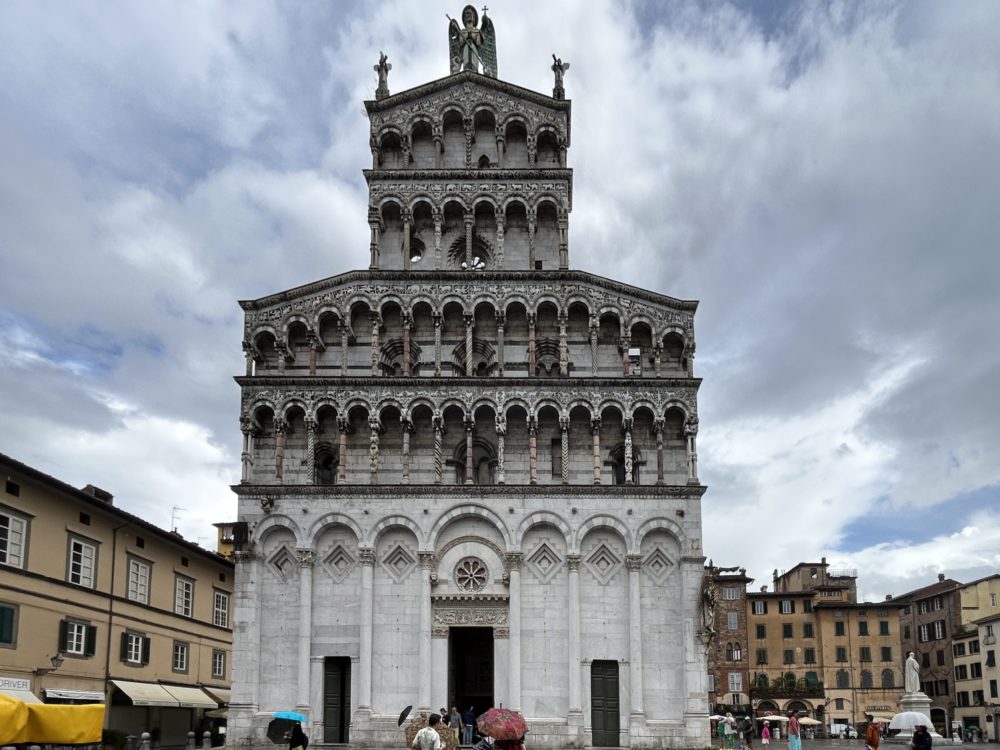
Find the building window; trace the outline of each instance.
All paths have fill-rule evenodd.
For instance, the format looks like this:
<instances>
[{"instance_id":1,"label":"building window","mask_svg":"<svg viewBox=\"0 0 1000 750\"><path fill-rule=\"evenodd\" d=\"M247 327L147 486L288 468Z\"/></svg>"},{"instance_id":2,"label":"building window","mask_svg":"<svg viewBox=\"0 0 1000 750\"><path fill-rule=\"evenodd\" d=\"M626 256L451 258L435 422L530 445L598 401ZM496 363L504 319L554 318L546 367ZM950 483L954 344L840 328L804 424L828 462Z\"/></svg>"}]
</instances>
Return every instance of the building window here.
<instances>
[{"instance_id":1,"label":"building window","mask_svg":"<svg viewBox=\"0 0 1000 750\"><path fill-rule=\"evenodd\" d=\"M984 690L973 690L972 693L973 700L973 704L978 706L984 703Z\"/></svg>"},{"instance_id":2,"label":"building window","mask_svg":"<svg viewBox=\"0 0 1000 750\"><path fill-rule=\"evenodd\" d=\"M836 710L844 710L844 699L840 698L836 698L834 702L834 706Z\"/></svg>"},{"instance_id":3,"label":"building window","mask_svg":"<svg viewBox=\"0 0 1000 750\"><path fill-rule=\"evenodd\" d=\"M969 697L967 691L956 692L957 705L963 707L969 706Z\"/></svg>"},{"instance_id":4,"label":"building window","mask_svg":"<svg viewBox=\"0 0 1000 750\"><path fill-rule=\"evenodd\" d=\"M733 644L731 643L726 645L726 659L729 661L738 661L742 659L742 651L739 643Z\"/></svg>"},{"instance_id":5,"label":"building window","mask_svg":"<svg viewBox=\"0 0 1000 750\"><path fill-rule=\"evenodd\" d=\"M980 653L980 642L977 640L973 640L969 642L969 654L976 654Z\"/></svg>"},{"instance_id":6,"label":"building window","mask_svg":"<svg viewBox=\"0 0 1000 750\"><path fill-rule=\"evenodd\" d=\"M926 652L921 654L921 659L922 667L926 668L930 668L930 653Z\"/></svg>"},{"instance_id":7,"label":"building window","mask_svg":"<svg viewBox=\"0 0 1000 750\"><path fill-rule=\"evenodd\" d=\"M905 625L903 629L903 639L907 640L911 639L911 629L910 625Z\"/></svg>"},{"instance_id":8,"label":"building window","mask_svg":"<svg viewBox=\"0 0 1000 750\"><path fill-rule=\"evenodd\" d=\"M88 623L71 620L62 620L60 624L60 651L68 655L88 657L95 655L96 639L96 628Z\"/></svg>"},{"instance_id":9,"label":"building window","mask_svg":"<svg viewBox=\"0 0 1000 750\"><path fill-rule=\"evenodd\" d=\"M813 648L806 648L804 651L804 662L807 664L816 664L816 650Z\"/></svg>"},{"instance_id":10,"label":"building window","mask_svg":"<svg viewBox=\"0 0 1000 750\"><path fill-rule=\"evenodd\" d=\"M919 604L919 614L926 614L928 611L928 605L927 601L921 601Z\"/></svg>"},{"instance_id":11,"label":"building window","mask_svg":"<svg viewBox=\"0 0 1000 750\"><path fill-rule=\"evenodd\" d=\"M942 609L942 600L940 596L938 596L933 598L932 602L932 606L933 610L937 611Z\"/></svg>"},{"instance_id":12,"label":"building window","mask_svg":"<svg viewBox=\"0 0 1000 750\"><path fill-rule=\"evenodd\" d=\"M708 693L714 693L716 688L715 687L715 675L711 673L707 674L708 680Z\"/></svg>"},{"instance_id":13,"label":"building window","mask_svg":"<svg viewBox=\"0 0 1000 750\"><path fill-rule=\"evenodd\" d=\"M732 601L739 600L740 596L740 589L737 587L728 586L723 588L723 599Z\"/></svg>"},{"instance_id":14,"label":"building window","mask_svg":"<svg viewBox=\"0 0 1000 750\"><path fill-rule=\"evenodd\" d=\"M729 693L737 693L742 692L742 674L739 672L728 672Z\"/></svg>"},{"instance_id":15,"label":"building window","mask_svg":"<svg viewBox=\"0 0 1000 750\"><path fill-rule=\"evenodd\" d=\"M738 616L736 612L727 612L727 628L730 630L738 630Z\"/></svg>"},{"instance_id":16,"label":"building window","mask_svg":"<svg viewBox=\"0 0 1000 750\"><path fill-rule=\"evenodd\" d=\"M226 666L226 652L218 650L213 650L212 659L212 674L213 678L225 678Z\"/></svg>"},{"instance_id":17,"label":"building window","mask_svg":"<svg viewBox=\"0 0 1000 750\"><path fill-rule=\"evenodd\" d=\"M793 638L793 623L782 623L782 639L788 639Z\"/></svg>"},{"instance_id":18,"label":"building window","mask_svg":"<svg viewBox=\"0 0 1000 750\"><path fill-rule=\"evenodd\" d=\"M193 617L193 580L178 576L175 580L175 613L185 617Z\"/></svg>"},{"instance_id":19,"label":"building window","mask_svg":"<svg viewBox=\"0 0 1000 750\"><path fill-rule=\"evenodd\" d=\"M921 624L918 629L918 638L919 642L926 642L930 640L929 635L929 629L927 624Z\"/></svg>"},{"instance_id":20,"label":"building window","mask_svg":"<svg viewBox=\"0 0 1000 750\"><path fill-rule=\"evenodd\" d=\"M945 636L945 624L943 620L938 621L934 622L934 636L935 640L942 640Z\"/></svg>"},{"instance_id":21,"label":"building window","mask_svg":"<svg viewBox=\"0 0 1000 750\"><path fill-rule=\"evenodd\" d=\"M6 603L0 603L0 647L5 648L15 648L17 644L17 629L19 609L18 605Z\"/></svg>"},{"instance_id":22,"label":"building window","mask_svg":"<svg viewBox=\"0 0 1000 750\"><path fill-rule=\"evenodd\" d=\"M794 613L795 609L793 600L780 600L780 614L789 614Z\"/></svg>"},{"instance_id":23,"label":"building window","mask_svg":"<svg viewBox=\"0 0 1000 750\"><path fill-rule=\"evenodd\" d=\"M849 675L847 671L843 669L837 671L836 676L836 684L837 688L841 689L850 687Z\"/></svg>"},{"instance_id":24,"label":"building window","mask_svg":"<svg viewBox=\"0 0 1000 750\"><path fill-rule=\"evenodd\" d=\"M133 665L144 665L149 663L150 643L150 639L142 634L131 632L126 632L122 634L121 645L121 660L125 663Z\"/></svg>"},{"instance_id":25,"label":"building window","mask_svg":"<svg viewBox=\"0 0 1000 750\"><path fill-rule=\"evenodd\" d=\"M317 485L330 486L336 484L339 469L338 464L338 451L329 444L322 444L316 447L315 460L315 481Z\"/></svg>"},{"instance_id":26,"label":"building window","mask_svg":"<svg viewBox=\"0 0 1000 750\"><path fill-rule=\"evenodd\" d=\"M803 623L803 638L814 638L814 627L813 623Z\"/></svg>"},{"instance_id":27,"label":"building window","mask_svg":"<svg viewBox=\"0 0 1000 750\"><path fill-rule=\"evenodd\" d=\"M68 579L70 583L89 588L94 588L95 582L96 556L96 545L78 538L70 538Z\"/></svg>"},{"instance_id":28,"label":"building window","mask_svg":"<svg viewBox=\"0 0 1000 750\"><path fill-rule=\"evenodd\" d=\"M25 548L27 538L28 524L27 520L21 517L13 515L6 510L0 509L0 564L6 565L17 568L23 568Z\"/></svg>"},{"instance_id":29,"label":"building window","mask_svg":"<svg viewBox=\"0 0 1000 750\"><path fill-rule=\"evenodd\" d=\"M789 665L795 663L795 654L793 649L783 649L783 664Z\"/></svg>"},{"instance_id":30,"label":"building window","mask_svg":"<svg viewBox=\"0 0 1000 750\"><path fill-rule=\"evenodd\" d=\"M214 593L213 624L222 627L228 627L229 603L229 597L228 593L216 590Z\"/></svg>"},{"instance_id":31,"label":"building window","mask_svg":"<svg viewBox=\"0 0 1000 750\"><path fill-rule=\"evenodd\" d=\"M997 605L997 594L995 593L990 593L990 606L992 607L996 607Z\"/></svg>"},{"instance_id":32,"label":"building window","mask_svg":"<svg viewBox=\"0 0 1000 750\"><path fill-rule=\"evenodd\" d=\"M982 664L979 662L973 662L970 666L970 677L974 679L982 679Z\"/></svg>"},{"instance_id":33,"label":"building window","mask_svg":"<svg viewBox=\"0 0 1000 750\"><path fill-rule=\"evenodd\" d=\"M766 639L766 625L762 624L756 624L756 638L761 639Z\"/></svg>"},{"instance_id":34,"label":"building window","mask_svg":"<svg viewBox=\"0 0 1000 750\"><path fill-rule=\"evenodd\" d=\"M890 635L890 627L888 621L879 621L879 636L886 636Z\"/></svg>"},{"instance_id":35,"label":"building window","mask_svg":"<svg viewBox=\"0 0 1000 750\"><path fill-rule=\"evenodd\" d=\"M835 627L835 636L843 636L846 634L845 625L844 621L837 621L834 623Z\"/></svg>"},{"instance_id":36,"label":"building window","mask_svg":"<svg viewBox=\"0 0 1000 750\"><path fill-rule=\"evenodd\" d=\"M994 679L989 681L990 698L995 698L1000 697L998 694L998 681Z\"/></svg>"},{"instance_id":37,"label":"building window","mask_svg":"<svg viewBox=\"0 0 1000 750\"><path fill-rule=\"evenodd\" d=\"M149 604L149 596L150 566L147 562L134 558L129 558L128 583L128 590L127 595L129 600L144 604Z\"/></svg>"},{"instance_id":38,"label":"building window","mask_svg":"<svg viewBox=\"0 0 1000 750\"><path fill-rule=\"evenodd\" d=\"M945 651L943 650L939 650L936 652L937 656L937 663L939 666L943 666L946 664Z\"/></svg>"},{"instance_id":39,"label":"building window","mask_svg":"<svg viewBox=\"0 0 1000 750\"><path fill-rule=\"evenodd\" d=\"M964 680L968 679L968 670L965 664L955 666L955 680Z\"/></svg>"},{"instance_id":40,"label":"building window","mask_svg":"<svg viewBox=\"0 0 1000 750\"><path fill-rule=\"evenodd\" d=\"M803 612L808 613L813 612L813 604L812 600L803 600Z\"/></svg>"},{"instance_id":41,"label":"building window","mask_svg":"<svg viewBox=\"0 0 1000 750\"><path fill-rule=\"evenodd\" d=\"M861 670L861 685L862 689L872 689L874 684L872 672L868 670Z\"/></svg>"},{"instance_id":42,"label":"building window","mask_svg":"<svg viewBox=\"0 0 1000 750\"><path fill-rule=\"evenodd\" d=\"M871 662L871 648L867 646L859 647L859 660L862 662Z\"/></svg>"},{"instance_id":43,"label":"building window","mask_svg":"<svg viewBox=\"0 0 1000 750\"><path fill-rule=\"evenodd\" d=\"M869 635L868 628L868 622L865 620L860 620L858 623L858 636L865 636Z\"/></svg>"},{"instance_id":44,"label":"building window","mask_svg":"<svg viewBox=\"0 0 1000 750\"><path fill-rule=\"evenodd\" d=\"M986 654L986 659L985 666L990 667L996 667L995 652L992 650L988 650Z\"/></svg>"},{"instance_id":45,"label":"building window","mask_svg":"<svg viewBox=\"0 0 1000 750\"><path fill-rule=\"evenodd\" d=\"M186 673L188 671L189 653L189 644L182 642L174 641L173 645L172 668L174 672Z\"/></svg>"},{"instance_id":46,"label":"building window","mask_svg":"<svg viewBox=\"0 0 1000 750\"><path fill-rule=\"evenodd\" d=\"M964 642L961 642L953 644L953 655L956 657L961 657L966 655L966 647Z\"/></svg>"},{"instance_id":47,"label":"building window","mask_svg":"<svg viewBox=\"0 0 1000 750\"><path fill-rule=\"evenodd\" d=\"M758 615L763 615L767 614L767 602L762 600L754 600L753 603L753 614Z\"/></svg>"},{"instance_id":48,"label":"building window","mask_svg":"<svg viewBox=\"0 0 1000 750\"><path fill-rule=\"evenodd\" d=\"M847 662L847 647L836 647L836 662Z\"/></svg>"},{"instance_id":49,"label":"building window","mask_svg":"<svg viewBox=\"0 0 1000 750\"><path fill-rule=\"evenodd\" d=\"M767 664L767 649L756 649L756 664L761 665Z\"/></svg>"},{"instance_id":50,"label":"building window","mask_svg":"<svg viewBox=\"0 0 1000 750\"><path fill-rule=\"evenodd\" d=\"M894 673L892 669L884 669L882 672L882 688L894 688Z\"/></svg>"},{"instance_id":51,"label":"building window","mask_svg":"<svg viewBox=\"0 0 1000 750\"><path fill-rule=\"evenodd\" d=\"M881 660L884 662L892 662L892 647L884 646L881 649Z\"/></svg>"}]
</instances>

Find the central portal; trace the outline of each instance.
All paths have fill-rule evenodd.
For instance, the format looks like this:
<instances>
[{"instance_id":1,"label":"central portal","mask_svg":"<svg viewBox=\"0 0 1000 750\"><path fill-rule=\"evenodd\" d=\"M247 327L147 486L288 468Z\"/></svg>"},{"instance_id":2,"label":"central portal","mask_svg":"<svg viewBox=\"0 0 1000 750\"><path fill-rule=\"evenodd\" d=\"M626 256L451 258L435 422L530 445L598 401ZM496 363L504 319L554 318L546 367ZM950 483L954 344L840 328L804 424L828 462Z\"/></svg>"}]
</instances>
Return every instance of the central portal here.
<instances>
[{"instance_id":1,"label":"central portal","mask_svg":"<svg viewBox=\"0 0 1000 750\"><path fill-rule=\"evenodd\" d=\"M472 705L477 716L494 705L494 648L493 629L489 627L450 627L449 632L449 709L454 705L463 713Z\"/></svg>"}]
</instances>

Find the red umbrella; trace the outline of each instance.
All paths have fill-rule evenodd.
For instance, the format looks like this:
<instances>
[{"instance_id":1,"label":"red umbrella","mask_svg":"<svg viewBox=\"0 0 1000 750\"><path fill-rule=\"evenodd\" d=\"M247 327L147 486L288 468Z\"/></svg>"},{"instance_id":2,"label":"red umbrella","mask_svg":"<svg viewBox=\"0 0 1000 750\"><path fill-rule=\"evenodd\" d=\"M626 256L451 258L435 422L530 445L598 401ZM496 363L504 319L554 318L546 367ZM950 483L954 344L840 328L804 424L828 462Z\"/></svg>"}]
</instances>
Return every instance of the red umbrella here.
<instances>
[{"instance_id":1,"label":"red umbrella","mask_svg":"<svg viewBox=\"0 0 1000 750\"><path fill-rule=\"evenodd\" d=\"M492 737L496 740L516 740L521 738L529 731L524 717L519 713L510 709L498 708L491 708L477 718L477 726L480 733Z\"/></svg>"}]
</instances>

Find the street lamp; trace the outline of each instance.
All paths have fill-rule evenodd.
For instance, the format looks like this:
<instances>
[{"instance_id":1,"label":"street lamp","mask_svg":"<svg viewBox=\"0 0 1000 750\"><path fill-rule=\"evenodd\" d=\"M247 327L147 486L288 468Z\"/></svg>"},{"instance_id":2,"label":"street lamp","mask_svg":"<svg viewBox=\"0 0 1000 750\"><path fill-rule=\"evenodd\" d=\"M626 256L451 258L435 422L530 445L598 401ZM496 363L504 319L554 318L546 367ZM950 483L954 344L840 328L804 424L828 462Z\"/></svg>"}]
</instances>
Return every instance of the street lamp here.
<instances>
[{"instance_id":1,"label":"street lamp","mask_svg":"<svg viewBox=\"0 0 1000 750\"><path fill-rule=\"evenodd\" d=\"M33 673L37 676L43 676L56 670L62 666L64 659L60 651L58 653L50 658L51 667L36 668Z\"/></svg>"}]
</instances>

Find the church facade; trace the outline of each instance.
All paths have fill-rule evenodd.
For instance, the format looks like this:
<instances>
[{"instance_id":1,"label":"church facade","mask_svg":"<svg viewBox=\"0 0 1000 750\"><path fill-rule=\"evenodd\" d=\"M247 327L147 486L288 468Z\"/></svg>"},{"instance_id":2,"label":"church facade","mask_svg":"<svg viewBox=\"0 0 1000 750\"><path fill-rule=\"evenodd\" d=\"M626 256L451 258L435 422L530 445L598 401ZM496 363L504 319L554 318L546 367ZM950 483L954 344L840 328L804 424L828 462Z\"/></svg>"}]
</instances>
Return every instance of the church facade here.
<instances>
[{"instance_id":1,"label":"church facade","mask_svg":"<svg viewBox=\"0 0 1000 750\"><path fill-rule=\"evenodd\" d=\"M371 126L372 168L364 172L369 187L370 267L244 303L246 374L240 377L243 474L236 491L246 533L236 557L233 687L228 742L270 748L265 732L273 711L296 710L307 715L311 743L397 748L404 741L396 720L404 706L429 713L443 707L513 707L528 717L531 747L703 747L708 745L706 643L710 635L702 591L701 500L695 445L698 422L693 320L696 304L569 268L569 217L572 206L572 171L567 165L571 103L563 97L563 62L554 58L555 87L550 97L498 79L493 24L469 7L450 27L450 76L390 95L387 59L380 59L377 98L365 103Z\"/></svg>"}]
</instances>

